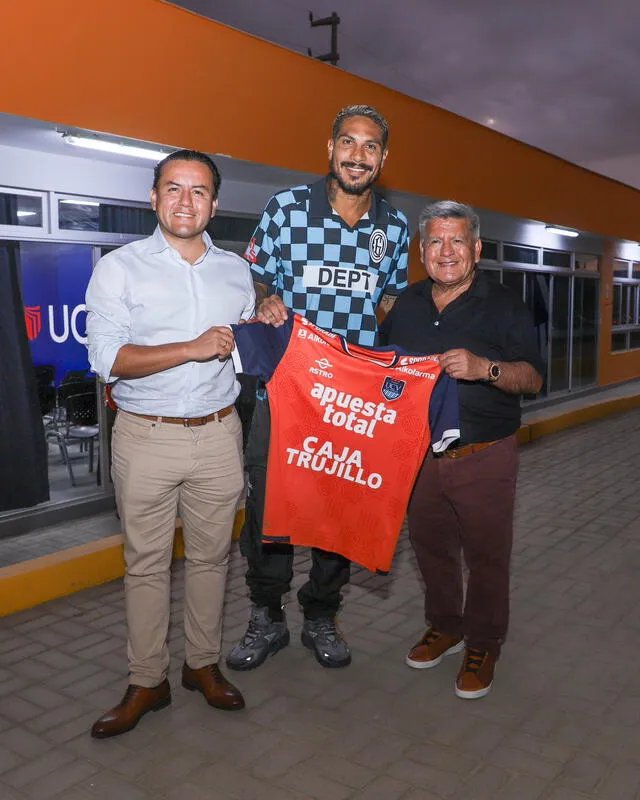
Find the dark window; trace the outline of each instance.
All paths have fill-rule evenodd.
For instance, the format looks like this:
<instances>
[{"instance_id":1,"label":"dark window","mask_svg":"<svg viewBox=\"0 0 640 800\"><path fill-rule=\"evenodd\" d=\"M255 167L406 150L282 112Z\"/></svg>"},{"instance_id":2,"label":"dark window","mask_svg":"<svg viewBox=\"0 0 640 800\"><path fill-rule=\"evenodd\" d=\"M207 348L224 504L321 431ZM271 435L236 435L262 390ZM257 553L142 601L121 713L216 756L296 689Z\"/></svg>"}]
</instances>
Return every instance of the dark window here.
<instances>
[{"instance_id":1,"label":"dark window","mask_svg":"<svg viewBox=\"0 0 640 800\"><path fill-rule=\"evenodd\" d=\"M518 245L504 244L503 247L503 261L527 264L538 264L538 249Z\"/></svg>"},{"instance_id":2,"label":"dark window","mask_svg":"<svg viewBox=\"0 0 640 800\"><path fill-rule=\"evenodd\" d=\"M612 344L611 348L614 352L628 349L627 345L628 333L613 333L612 338Z\"/></svg>"},{"instance_id":3,"label":"dark window","mask_svg":"<svg viewBox=\"0 0 640 800\"><path fill-rule=\"evenodd\" d=\"M494 241L482 239L482 245L481 258L484 260L489 260L498 261L498 243Z\"/></svg>"},{"instance_id":4,"label":"dark window","mask_svg":"<svg viewBox=\"0 0 640 800\"><path fill-rule=\"evenodd\" d=\"M214 217L209 225L207 229L209 233L214 241L241 242L247 244L251 238L256 228L259 221L259 217L239 217L221 214Z\"/></svg>"},{"instance_id":5,"label":"dark window","mask_svg":"<svg viewBox=\"0 0 640 800\"><path fill-rule=\"evenodd\" d=\"M6 192L0 192L0 225L9 225L31 227L43 227L42 199L37 196L14 194Z\"/></svg>"},{"instance_id":6,"label":"dark window","mask_svg":"<svg viewBox=\"0 0 640 800\"><path fill-rule=\"evenodd\" d=\"M614 259L614 276L619 277L625 278L629 277L629 266L628 262L618 259Z\"/></svg>"},{"instance_id":7,"label":"dark window","mask_svg":"<svg viewBox=\"0 0 640 800\"><path fill-rule=\"evenodd\" d=\"M85 231L139 235L150 235L154 230L157 223L155 213L149 208L101 203L97 201L63 199L58 201L59 228L63 230Z\"/></svg>"},{"instance_id":8,"label":"dark window","mask_svg":"<svg viewBox=\"0 0 640 800\"><path fill-rule=\"evenodd\" d=\"M640 330L635 330L630 332L630 348L635 349L640 348Z\"/></svg>"},{"instance_id":9,"label":"dark window","mask_svg":"<svg viewBox=\"0 0 640 800\"><path fill-rule=\"evenodd\" d=\"M571 268L571 253L562 251L544 250L543 253L543 265L553 267Z\"/></svg>"}]
</instances>

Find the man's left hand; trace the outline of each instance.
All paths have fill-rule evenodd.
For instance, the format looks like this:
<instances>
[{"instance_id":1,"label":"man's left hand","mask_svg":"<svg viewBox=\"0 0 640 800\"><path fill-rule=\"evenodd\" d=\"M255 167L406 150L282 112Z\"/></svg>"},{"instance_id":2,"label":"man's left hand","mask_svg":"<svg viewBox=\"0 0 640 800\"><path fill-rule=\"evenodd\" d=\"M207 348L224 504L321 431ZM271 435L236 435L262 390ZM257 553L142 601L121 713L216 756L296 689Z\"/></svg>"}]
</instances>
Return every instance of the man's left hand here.
<instances>
[{"instance_id":1,"label":"man's left hand","mask_svg":"<svg viewBox=\"0 0 640 800\"><path fill-rule=\"evenodd\" d=\"M443 353L440 357L440 362L445 372L451 377L460 380L474 381L479 380L487 380L489 376L489 369L490 361L485 358L477 356L465 349L453 349Z\"/></svg>"}]
</instances>

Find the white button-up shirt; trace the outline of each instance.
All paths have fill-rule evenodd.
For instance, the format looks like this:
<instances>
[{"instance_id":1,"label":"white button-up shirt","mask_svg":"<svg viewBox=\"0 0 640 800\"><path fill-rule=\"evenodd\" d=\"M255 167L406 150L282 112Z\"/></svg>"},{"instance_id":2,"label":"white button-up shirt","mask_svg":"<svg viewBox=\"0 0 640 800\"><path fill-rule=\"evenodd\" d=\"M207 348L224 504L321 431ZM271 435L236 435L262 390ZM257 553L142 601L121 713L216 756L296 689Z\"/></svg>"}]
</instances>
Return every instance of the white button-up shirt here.
<instances>
[{"instance_id":1,"label":"white button-up shirt","mask_svg":"<svg viewBox=\"0 0 640 800\"><path fill-rule=\"evenodd\" d=\"M254 316L255 294L248 264L238 255L215 247L207 233L202 234L207 251L192 265L169 245L159 227L151 237L125 245L101 258L94 269L86 294L88 351L91 368L107 382L114 382L113 397L119 407L130 412L173 417L200 417L231 405L238 395L239 389L231 359L221 361L216 358L204 363L190 362L149 376L131 379L118 379L110 374L119 349L126 344L149 346L188 341L197 337L210 327L232 324Z\"/></svg>"}]
</instances>

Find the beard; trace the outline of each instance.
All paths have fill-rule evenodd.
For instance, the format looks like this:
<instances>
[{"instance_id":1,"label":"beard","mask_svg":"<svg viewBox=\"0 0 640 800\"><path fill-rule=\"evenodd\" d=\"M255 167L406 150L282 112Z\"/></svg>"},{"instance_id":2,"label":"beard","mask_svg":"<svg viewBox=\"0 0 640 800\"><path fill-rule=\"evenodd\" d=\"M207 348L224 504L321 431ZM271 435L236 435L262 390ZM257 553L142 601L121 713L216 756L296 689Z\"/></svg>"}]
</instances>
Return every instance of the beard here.
<instances>
[{"instance_id":1,"label":"beard","mask_svg":"<svg viewBox=\"0 0 640 800\"><path fill-rule=\"evenodd\" d=\"M377 178L378 172L371 170L365 181L361 183L353 184L347 183L341 178L332 161L329 161L329 172L331 177L345 194L356 196L362 195L370 188ZM342 162L340 166L364 166L365 169L370 169L367 165L357 164L354 162Z\"/></svg>"}]
</instances>

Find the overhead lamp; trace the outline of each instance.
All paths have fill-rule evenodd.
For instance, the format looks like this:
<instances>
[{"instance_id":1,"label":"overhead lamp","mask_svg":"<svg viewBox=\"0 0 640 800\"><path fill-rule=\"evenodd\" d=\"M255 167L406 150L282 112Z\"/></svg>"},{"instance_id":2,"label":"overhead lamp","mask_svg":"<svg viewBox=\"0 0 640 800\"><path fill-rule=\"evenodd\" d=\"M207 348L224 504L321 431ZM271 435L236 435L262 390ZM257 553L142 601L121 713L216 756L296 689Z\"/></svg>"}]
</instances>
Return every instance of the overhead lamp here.
<instances>
[{"instance_id":1,"label":"overhead lamp","mask_svg":"<svg viewBox=\"0 0 640 800\"><path fill-rule=\"evenodd\" d=\"M574 238L579 236L579 232L574 230L568 229L552 226L546 225L546 231L558 235Z\"/></svg>"},{"instance_id":2,"label":"overhead lamp","mask_svg":"<svg viewBox=\"0 0 640 800\"><path fill-rule=\"evenodd\" d=\"M33 216L37 214L37 212L35 211L18 210L16 213L17 217L21 218Z\"/></svg>"},{"instance_id":3,"label":"overhead lamp","mask_svg":"<svg viewBox=\"0 0 640 800\"><path fill-rule=\"evenodd\" d=\"M62 140L71 145L88 149L106 152L158 161L164 158L168 153L161 151L102 139L92 136L85 136L65 133Z\"/></svg>"},{"instance_id":4,"label":"overhead lamp","mask_svg":"<svg viewBox=\"0 0 640 800\"><path fill-rule=\"evenodd\" d=\"M99 207L100 205L99 201L66 199L61 199L60 203L75 205L84 206L92 206Z\"/></svg>"}]
</instances>

